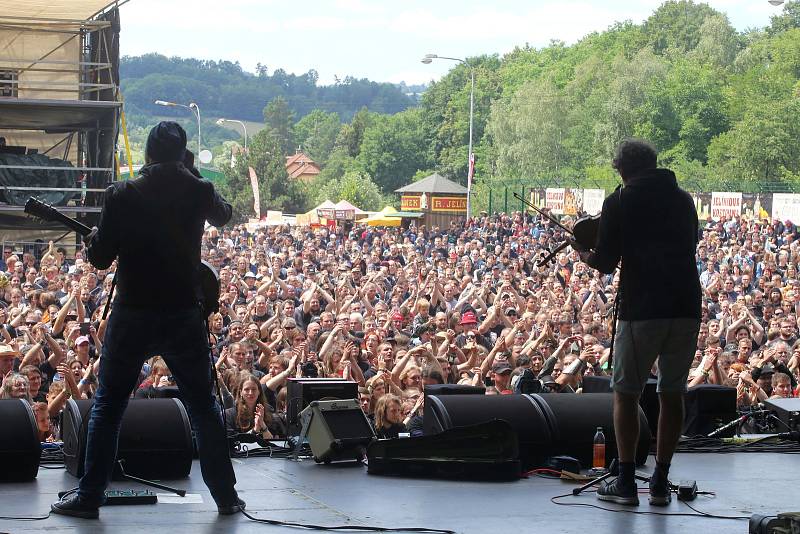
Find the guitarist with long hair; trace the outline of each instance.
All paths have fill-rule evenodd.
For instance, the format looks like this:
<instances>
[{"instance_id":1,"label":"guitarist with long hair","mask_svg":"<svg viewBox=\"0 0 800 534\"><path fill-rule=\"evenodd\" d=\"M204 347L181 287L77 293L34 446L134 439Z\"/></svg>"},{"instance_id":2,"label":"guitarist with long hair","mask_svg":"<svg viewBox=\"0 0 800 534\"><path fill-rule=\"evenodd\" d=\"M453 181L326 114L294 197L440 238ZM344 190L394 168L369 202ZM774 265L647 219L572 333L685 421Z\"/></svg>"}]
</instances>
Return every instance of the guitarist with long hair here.
<instances>
[{"instance_id":1,"label":"guitarist with long hair","mask_svg":"<svg viewBox=\"0 0 800 534\"><path fill-rule=\"evenodd\" d=\"M219 407L213 394L207 334L200 304L202 298L199 269L202 237L205 221L221 227L231 219L232 208L215 190L213 184L199 178L186 165L186 132L175 122L161 122L150 131L146 147L146 163L138 179L115 183L107 189L99 224L86 239L89 261L99 269L106 269L117 259L116 281L117 286L99 365L99 385L89 420L85 469L77 493L52 505L53 513L84 518L97 518L114 468L121 419L144 361L157 354L163 357L176 380L196 432L203 478L221 514L235 514L246 506L235 491L235 476L228 454L226 436Z\"/></svg>"}]
</instances>

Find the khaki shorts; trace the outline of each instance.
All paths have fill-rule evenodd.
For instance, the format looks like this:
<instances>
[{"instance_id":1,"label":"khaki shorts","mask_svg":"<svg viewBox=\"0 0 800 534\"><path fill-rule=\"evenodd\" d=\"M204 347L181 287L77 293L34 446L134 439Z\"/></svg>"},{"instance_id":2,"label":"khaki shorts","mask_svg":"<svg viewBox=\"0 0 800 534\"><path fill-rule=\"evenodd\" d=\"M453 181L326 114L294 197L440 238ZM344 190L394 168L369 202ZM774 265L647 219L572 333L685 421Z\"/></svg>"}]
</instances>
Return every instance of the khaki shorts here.
<instances>
[{"instance_id":1,"label":"khaki shorts","mask_svg":"<svg viewBox=\"0 0 800 534\"><path fill-rule=\"evenodd\" d=\"M635 321L619 321L614 345L613 362L613 387L616 392L631 394L640 394L645 386L654 362L658 359L658 377L657 392L669 392L682 393L686 391L688 373L696 351L700 320L693 318L672 318Z\"/></svg>"}]
</instances>

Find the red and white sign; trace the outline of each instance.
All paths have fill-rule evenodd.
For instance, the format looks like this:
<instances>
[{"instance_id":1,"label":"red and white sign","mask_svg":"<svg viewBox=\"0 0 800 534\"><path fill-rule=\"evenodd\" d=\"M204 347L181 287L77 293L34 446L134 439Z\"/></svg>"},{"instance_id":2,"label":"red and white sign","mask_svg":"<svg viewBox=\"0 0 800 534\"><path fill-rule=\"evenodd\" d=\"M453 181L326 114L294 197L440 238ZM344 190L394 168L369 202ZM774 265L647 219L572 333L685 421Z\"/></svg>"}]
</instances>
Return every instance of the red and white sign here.
<instances>
[{"instance_id":1,"label":"red and white sign","mask_svg":"<svg viewBox=\"0 0 800 534\"><path fill-rule=\"evenodd\" d=\"M742 207L742 192L713 192L711 202L711 219L718 220L729 217L735 217L741 215Z\"/></svg>"},{"instance_id":2,"label":"red and white sign","mask_svg":"<svg viewBox=\"0 0 800 534\"><path fill-rule=\"evenodd\" d=\"M559 215L563 214L564 210L565 190L564 188L547 188L545 191L545 209L549 209L552 214Z\"/></svg>"}]
</instances>

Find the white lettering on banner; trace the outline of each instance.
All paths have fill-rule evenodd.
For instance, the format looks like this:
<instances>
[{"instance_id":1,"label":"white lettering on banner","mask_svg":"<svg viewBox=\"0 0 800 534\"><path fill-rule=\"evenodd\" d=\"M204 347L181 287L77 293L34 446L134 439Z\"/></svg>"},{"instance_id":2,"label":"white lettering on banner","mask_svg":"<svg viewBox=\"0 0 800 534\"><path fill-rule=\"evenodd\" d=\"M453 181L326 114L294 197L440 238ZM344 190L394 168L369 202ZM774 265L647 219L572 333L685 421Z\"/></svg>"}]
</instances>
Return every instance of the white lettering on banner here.
<instances>
[{"instance_id":1,"label":"white lettering on banner","mask_svg":"<svg viewBox=\"0 0 800 534\"><path fill-rule=\"evenodd\" d=\"M545 192L545 208L550 210L552 214L559 215L563 214L564 209L565 189L563 188L547 188Z\"/></svg>"},{"instance_id":2,"label":"white lettering on banner","mask_svg":"<svg viewBox=\"0 0 800 534\"><path fill-rule=\"evenodd\" d=\"M796 224L800 222L800 194L786 193L774 193L772 197L772 216L773 220L787 221L788 220Z\"/></svg>"},{"instance_id":3,"label":"white lettering on banner","mask_svg":"<svg viewBox=\"0 0 800 534\"><path fill-rule=\"evenodd\" d=\"M601 189L584 189L583 194L583 211L590 215L594 215L600 213L602 210L602 206L605 199L605 190Z\"/></svg>"},{"instance_id":4,"label":"white lettering on banner","mask_svg":"<svg viewBox=\"0 0 800 534\"><path fill-rule=\"evenodd\" d=\"M742 192L712 192L711 205L711 215L712 219L718 220L722 218L740 216L742 209Z\"/></svg>"}]
</instances>

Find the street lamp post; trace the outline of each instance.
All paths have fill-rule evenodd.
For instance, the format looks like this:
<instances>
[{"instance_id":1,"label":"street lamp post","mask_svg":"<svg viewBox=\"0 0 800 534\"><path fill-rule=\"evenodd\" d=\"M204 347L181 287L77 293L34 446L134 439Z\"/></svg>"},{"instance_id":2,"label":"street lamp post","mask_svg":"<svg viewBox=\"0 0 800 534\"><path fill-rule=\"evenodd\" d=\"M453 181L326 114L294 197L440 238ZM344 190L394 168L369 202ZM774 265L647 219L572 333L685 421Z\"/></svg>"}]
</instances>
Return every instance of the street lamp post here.
<instances>
[{"instance_id":1,"label":"street lamp post","mask_svg":"<svg viewBox=\"0 0 800 534\"><path fill-rule=\"evenodd\" d=\"M180 104L162 100L155 100L154 104L169 107L181 107L190 110L195 116L197 120L198 132L198 139L197 156L199 157L201 150L201 127L200 123L201 119L199 105L192 101L189 105Z\"/></svg>"},{"instance_id":2,"label":"street lamp post","mask_svg":"<svg viewBox=\"0 0 800 534\"><path fill-rule=\"evenodd\" d=\"M465 59L442 56L435 54L426 54L421 62L425 64L430 64L435 59L441 59L459 62L467 66L470 70L471 83L470 90L469 125L468 158L467 195L467 204L466 208L468 220L471 215L471 191L472 187L471 170L473 166L473 128L474 106L474 94L475 70L473 66L468 63Z\"/></svg>"},{"instance_id":3,"label":"street lamp post","mask_svg":"<svg viewBox=\"0 0 800 534\"><path fill-rule=\"evenodd\" d=\"M248 137L246 125L243 121L230 119L221 118L216 121L216 124L222 126L226 122L237 123L242 127L244 134L244 150L246 154L247 152Z\"/></svg>"}]
</instances>

